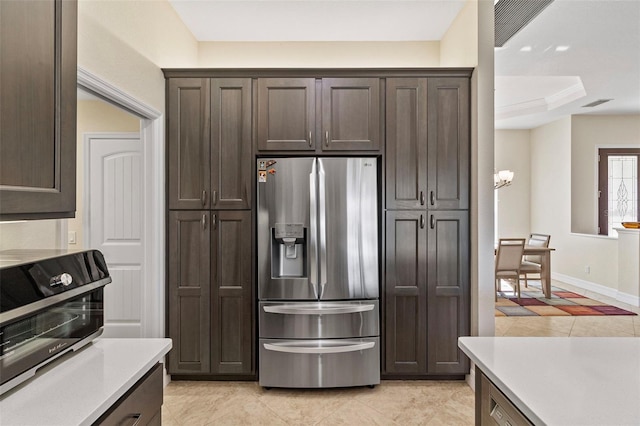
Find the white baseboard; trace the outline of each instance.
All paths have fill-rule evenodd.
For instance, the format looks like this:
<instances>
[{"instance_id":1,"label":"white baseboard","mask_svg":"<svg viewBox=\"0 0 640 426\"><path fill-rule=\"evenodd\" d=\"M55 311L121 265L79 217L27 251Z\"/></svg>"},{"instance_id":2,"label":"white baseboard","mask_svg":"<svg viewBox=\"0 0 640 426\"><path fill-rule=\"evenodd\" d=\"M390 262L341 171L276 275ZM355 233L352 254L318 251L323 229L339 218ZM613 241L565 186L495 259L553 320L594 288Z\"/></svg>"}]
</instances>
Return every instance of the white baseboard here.
<instances>
[{"instance_id":1,"label":"white baseboard","mask_svg":"<svg viewBox=\"0 0 640 426\"><path fill-rule=\"evenodd\" d=\"M475 369L472 362L471 361L471 366L470 373L464 377L467 383L475 393Z\"/></svg>"},{"instance_id":2,"label":"white baseboard","mask_svg":"<svg viewBox=\"0 0 640 426\"><path fill-rule=\"evenodd\" d=\"M606 296L627 304L640 307L640 297L625 293L619 291L603 285L577 278L568 275L552 272L552 279L570 284L574 286Z\"/></svg>"}]
</instances>

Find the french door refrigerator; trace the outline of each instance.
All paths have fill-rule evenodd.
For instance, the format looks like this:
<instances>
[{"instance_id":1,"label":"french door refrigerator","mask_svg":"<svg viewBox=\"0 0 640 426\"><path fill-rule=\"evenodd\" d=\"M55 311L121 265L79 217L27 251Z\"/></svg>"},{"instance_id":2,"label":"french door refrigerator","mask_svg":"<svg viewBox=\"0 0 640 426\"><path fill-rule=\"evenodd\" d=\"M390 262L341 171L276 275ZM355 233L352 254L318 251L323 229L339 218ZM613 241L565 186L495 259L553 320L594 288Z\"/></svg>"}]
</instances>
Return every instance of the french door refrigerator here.
<instances>
[{"instance_id":1,"label":"french door refrigerator","mask_svg":"<svg viewBox=\"0 0 640 426\"><path fill-rule=\"evenodd\" d=\"M264 387L316 388L374 385L380 382L378 220L378 170L376 158L333 157L329 158L258 158L257 165L258 220L257 226L259 319L259 384Z\"/></svg>"}]
</instances>

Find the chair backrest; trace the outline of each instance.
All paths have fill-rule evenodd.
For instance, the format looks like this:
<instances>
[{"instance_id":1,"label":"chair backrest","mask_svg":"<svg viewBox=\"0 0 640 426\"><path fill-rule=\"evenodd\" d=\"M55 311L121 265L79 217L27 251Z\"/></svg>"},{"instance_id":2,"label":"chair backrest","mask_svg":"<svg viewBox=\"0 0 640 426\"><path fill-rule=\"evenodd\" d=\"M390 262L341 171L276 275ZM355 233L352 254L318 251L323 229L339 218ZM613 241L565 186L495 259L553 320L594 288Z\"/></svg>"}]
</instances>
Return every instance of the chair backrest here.
<instances>
[{"instance_id":1,"label":"chair backrest","mask_svg":"<svg viewBox=\"0 0 640 426\"><path fill-rule=\"evenodd\" d=\"M532 233L527 241L527 245L539 247L549 247L550 235L544 234ZM540 255L528 255L524 257L525 262L526 261L535 263L540 264L542 260Z\"/></svg>"},{"instance_id":2,"label":"chair backrest","mask_svg":"<svg viewBox=\"0 0 640 426\"><path fill-rule=\"evenodd\" d=\"M519 271L522 260L522 258L525 242L525 238L500 238L496 257L495 272L504 271Z\"/></svg>"}]
</instances>

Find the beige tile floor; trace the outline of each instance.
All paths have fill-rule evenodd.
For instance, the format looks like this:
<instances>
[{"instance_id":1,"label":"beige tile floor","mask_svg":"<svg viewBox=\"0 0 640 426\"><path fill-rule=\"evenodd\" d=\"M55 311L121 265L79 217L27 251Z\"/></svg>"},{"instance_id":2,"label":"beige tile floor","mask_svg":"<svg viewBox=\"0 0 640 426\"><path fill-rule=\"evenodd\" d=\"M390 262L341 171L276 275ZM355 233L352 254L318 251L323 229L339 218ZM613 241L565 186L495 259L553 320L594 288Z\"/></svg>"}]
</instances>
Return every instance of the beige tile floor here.
<instances>
[{"instance_id":1,"label":"beige tile floor","mask_svg":"<svg viewBox=\"0 0 640 426\"><path fill-rule=\"evenodd\" d=\"M374 389L362 388L319 390L290 390L276 389L264 390L254 382L171 382L165 389L162 417L164 426L235 425L474 425L474 393L465 382L415 381L384 381ZM496 317L496 336L640 336L640 316L609 316L603 317ZM554 280L553 285L638 313L640 309Z\"/></svg>"}]
</instances>

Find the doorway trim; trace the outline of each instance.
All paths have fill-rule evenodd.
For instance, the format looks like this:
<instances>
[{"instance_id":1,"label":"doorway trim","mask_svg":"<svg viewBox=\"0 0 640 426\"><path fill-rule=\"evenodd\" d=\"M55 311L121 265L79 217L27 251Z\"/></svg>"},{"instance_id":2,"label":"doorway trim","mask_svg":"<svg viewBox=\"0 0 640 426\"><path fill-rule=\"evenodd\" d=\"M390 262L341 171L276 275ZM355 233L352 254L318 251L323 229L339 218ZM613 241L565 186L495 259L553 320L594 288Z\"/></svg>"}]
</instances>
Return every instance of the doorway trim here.
<instances>
[{"instance_id":1,"label":"doorway trim","mask_svg":"<svg viewBox=\"0 0 640 426\"><path fill-rule=\"evenodd\" d=\"M144 168L144 200L145 222L144 226L145 240L144 259L146 270L143 295L143 318L142 337L165 337L165 261L164 257L165 227L164 207L165 203L164 148L164 114L159 111L85 69L77 67L77 86L120 108L127 110L141 119L140 134Z\"/></svg>"}]
</instances>

